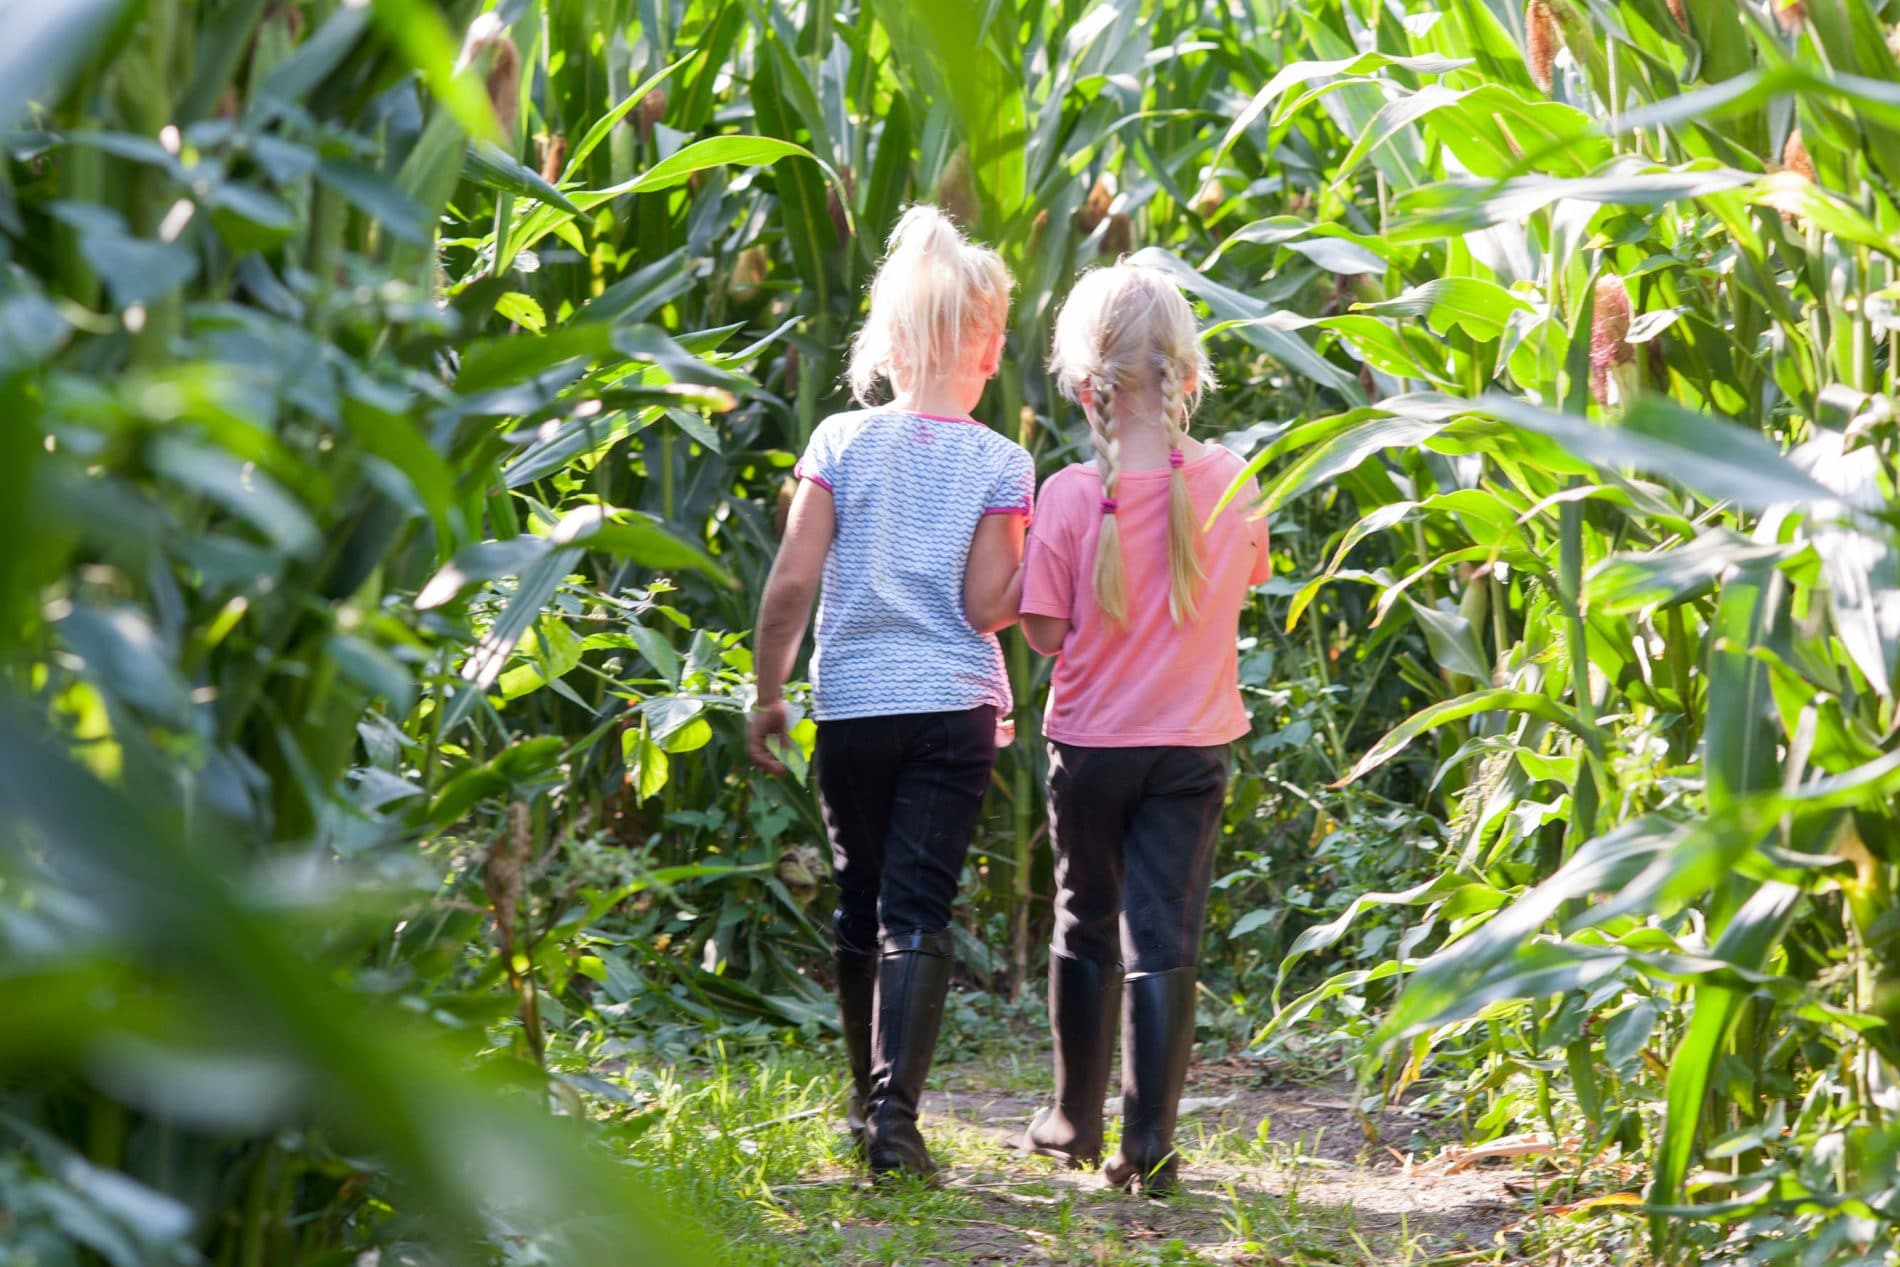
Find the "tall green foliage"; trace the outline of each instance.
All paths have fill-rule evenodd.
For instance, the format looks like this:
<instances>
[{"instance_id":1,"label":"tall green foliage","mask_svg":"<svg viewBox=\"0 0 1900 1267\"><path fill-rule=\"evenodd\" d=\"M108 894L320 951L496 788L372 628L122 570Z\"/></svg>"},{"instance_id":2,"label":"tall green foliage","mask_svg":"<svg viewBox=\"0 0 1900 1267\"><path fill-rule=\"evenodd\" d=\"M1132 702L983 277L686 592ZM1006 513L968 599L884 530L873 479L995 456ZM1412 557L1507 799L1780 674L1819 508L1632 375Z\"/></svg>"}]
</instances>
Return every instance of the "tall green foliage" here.
<instances>
[{"instance_id":1,"label":"tall green foliage","mask_svg":"<svg viewBox=\"0 0 1900 1267\"><path fill-rule=\"evenodd\" d=\"M1263 1017L1280 968L1278 1028L1372 1010L1391 1085L1461 1080L1477 1134L1541 1127L1649 1162L1656 1250L1879 1257L1895 1212L1894 618L1895 277L1900 110L1891 3L1667 0L1091 2L508 0L496 3L89 0L53 6L0 62L0 235L0 476L4 806L0 811L0 967L19 1017L0 1037L9 1232L64 1260L318 1261L335 1248L427 1242L451 1258L563 1256L561 1237L657 1235L639 1200L540 1111L615 1090L590 1070L664 1041L670 1023L725 1024L734 1038L825 1024L817 819L803 791L759 778L739 756L750 615L791 460L839 391L842 352L883 237L907 200L934 198L1003 250L1019 282L1006 368L980 414L1056 466L1086 449L1040 367L1054 310L1078 269L1125 253L1173 272L1204 304L1225 387L1198 425L1255 456L1283 570L1242 635L1257 734L1242 750L1209 954L1239 1014ZM1021 725L975 851L965 963L994 984L1030 981L1047 884L1033 720L1038 670L1011 634ZM594 1141L642 1123L626 1104Z\"/></svg>"},{"instance_id":2,"label":"tall green foliage","mask_svg":"<svg viewBox=\"0 0 1900 1267\"><path fill-rule=\"evenodd\" d=\"M1333 489L1357 516L1292 602L1290 622L1330 585L1369 585L1379 619L1414 621L1436 661L1427 703L1361 756L1346 778L1427 754L1445 813L1444 870L1395 899L1419 907L1418 952L1324 983L1283 1017L1384 978L1406 980L1379 1033L1404 1059L1401 1080L1474 1057L1485 1129L1535 1122L1583 1133L1587 1154L1619 1149L1649 1158L1653 1242L1669 1256L1712 1241L1678 1219L1701 1210L1741 1224L1729 1242L1760 1254L1851 1255L1889 1237L1896 1140L1883 1105L1894 1070L1893 787L1893 329L1896 212L1884 144L1896 71L1878 9L1832 2L1770 12L1726 6L1532 6L1520 35L1486 10L1468 8L1379 37L1393 55L1452 57L1426 85L1381 72L1382 96L1346 129L1329 196L1358 161L1383 162L1376 193L1385 283L1340 315L1275 321L1329 331L1372 371L1378 404L1300 423L1259 453L1270 506ZM1312 116L1317 93L1289 101L1285 72L1256 98L1270 126ZM1517 39L1529 56L1559 47L1548 100L1512 64ZM1374 67L1364 56L1301 75L1325 92ZM1298 939L1296 956L1336 944L1358 908ZM1378 536L1392 542L1390 569L1353 570L1353 553ZM1315 30L1310 55L1335 56L1337 37Z\"/></svg>"},{"instance_id":3,"label":"tall green foliage","mask_svg":"<svg viewBox=\"0 0 1900 1267\"><path fill-rule=\"evenodd\" d=\"M576 929L666 875L622 865L612 893L543 894L534 879L571 827L569 785L625 728L650 767L689 721L698 678L732 672L711 635L682 658L656 629L673 576L730 585L704 534L615 501L588 440L666 423L691 436L734 407L761 350L667 308L696 267L682 250L624 271L610 260L545 310L495 265L515 209L578 206L518 159L519 45L478 26L462 48L433 5L151 3L60 6L27 29L6 66L3 324L10 549L4 579L0 940L8 1017L0 1050L6 1239L35 1262L333 1262L346 1248L422 1244L441 1261L697 1259L701 1251L599 1147L572 1087L544 1071L544 1004L589 966ZM576 192L596 207L726 168L810 157L794 146L716 140L669 155L639 154L626 192ZM597 647L638 649L673 672L586 702L559 680ZM544 687L584 704L587 727L508 706ZM451 827L473 848L416 850ZM626 698L658 708L622 721Z\"/></svg>"}]
</instances>

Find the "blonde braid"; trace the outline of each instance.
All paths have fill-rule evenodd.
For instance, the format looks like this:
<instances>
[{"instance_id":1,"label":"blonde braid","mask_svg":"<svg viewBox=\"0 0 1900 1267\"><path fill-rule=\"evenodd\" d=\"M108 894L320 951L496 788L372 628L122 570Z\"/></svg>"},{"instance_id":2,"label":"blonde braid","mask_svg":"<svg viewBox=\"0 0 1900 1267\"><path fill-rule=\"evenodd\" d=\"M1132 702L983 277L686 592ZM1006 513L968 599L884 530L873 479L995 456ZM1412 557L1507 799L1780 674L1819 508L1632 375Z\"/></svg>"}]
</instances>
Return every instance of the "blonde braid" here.
<instances>
[{"instance_id":1,"label":"blonde braid","mask_svg":"<svg viewBox=\"0 0 1900 1267\"><path fill-rule=\"evenodd\" d=\"M1192 506L1188 483L1183 467L1172 463L1175 454L1180 452L1187 441L1187 406L1179 359L1171 352L1158 356L1158 372L1169 444L1171 465L1168 522L1168 554L1170 569L1170 612L1177 627L1198 618L1197 591L1206 578L1199 550L1201 534Z\"/></svg>"},{"instance_id":2,"label":"blonde braid","mask_svg":"<svg viewBox=\"0 0 1900 1267\"><path fill-rule=\"evenodd\" d=\"M1115 385L1111 378L1103 377L1094 383L1095 407L1087 412L1102 483L1104 500L1092 576L1092 587L1097 607L1116 625L1126 627L1125 574L1117 514L1111 509L1119 486L1120 443L1115 415Z\"/></svg>"}]
</instances>

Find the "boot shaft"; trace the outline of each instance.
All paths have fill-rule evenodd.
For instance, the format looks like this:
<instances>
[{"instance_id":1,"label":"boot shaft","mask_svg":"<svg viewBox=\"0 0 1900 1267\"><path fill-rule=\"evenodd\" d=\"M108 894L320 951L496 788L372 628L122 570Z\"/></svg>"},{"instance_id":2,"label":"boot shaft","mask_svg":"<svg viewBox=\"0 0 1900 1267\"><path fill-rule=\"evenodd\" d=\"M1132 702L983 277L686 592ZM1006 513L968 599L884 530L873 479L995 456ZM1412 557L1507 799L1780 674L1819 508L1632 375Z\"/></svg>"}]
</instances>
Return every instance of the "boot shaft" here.
<instances>
[{"instance_id":1,"label":"boot shaft","mask_svg":"<svg viewBox=\"0 0 1900 1267\"><path fill-rule=\"evenodd\" d=\"M1091 1108L1099 1119L1114 1052L1114 1038L1120 1012L1121 966L1051 953L1049 972L1049 1007L1054 1048L1054 1067L1058 1102L1071 1114Z\"/></svg>"},{"instance_id":2,"label":"boot shaft","mask_svg":"<svg viewBox=\"0 0 1900 1267\"><path fill-rule=\"evenodd\" d=\"M1054 1049L1055 1108L1039 1114L1025 1132L1022 1146L1029 1152L1055 1157L1073 1166L1092 1165L1100 1160L1103 1138L1103 1108L1120 1011L1121 965L1065 956L1052 951L1049 964L1049 1008Z\"/></svg>"},{"instance_id":3,"label":"boot shaft","mask_svg":"<svg viewBox=\"0 0 1900 1267\"><path fill-rule=\"evenodd\" d=\"M905 1170L928 1175L936 1169L915 1126L925 1081L932 1062L953 963L951 935L947 931L931 934L915 933L885 938L877 969L875 1019L872 1037L871 1089L867 1111L867 1154L873 1171Z\"/></svg>"},{"instance_id":4,"label":"boot shaft","mask_svg":"<svg viewBox=\"0 0 1900 1267\"><path fill-rule=\"evenodd\" d=\"M864 1117L871 1084L871 1051L878 956L874 953L838 947L834 952L838 989L840 1029L852 1081L851 1097L848 1109L848 1122L853 1135L861 1138L865 1123Z\"/></svg>"},{"instance_id":5,"label":"boot shaft","mask_svg":"<svg viewBox=\"0 0 1900 1267\"><path fill-rule=\"evenodd\" d=\"M1124 987L1123 1137L1120 1152L1108 1167L1110 1181L1124 1185L1137 1179L1157 1194L1174 1186L1174 1132L1194 1038L1196 970L1191 967L1127 977Z\"/></svg>"}]
</instances>

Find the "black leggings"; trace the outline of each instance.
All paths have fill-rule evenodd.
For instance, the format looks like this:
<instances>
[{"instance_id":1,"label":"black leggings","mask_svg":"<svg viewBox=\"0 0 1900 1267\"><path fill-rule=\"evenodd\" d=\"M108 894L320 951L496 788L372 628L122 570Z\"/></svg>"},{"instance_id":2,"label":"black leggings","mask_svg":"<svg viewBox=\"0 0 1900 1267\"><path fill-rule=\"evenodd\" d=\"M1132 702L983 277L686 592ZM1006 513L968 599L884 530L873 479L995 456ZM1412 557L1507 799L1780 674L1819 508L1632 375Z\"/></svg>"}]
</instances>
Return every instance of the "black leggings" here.
<instances>
[{"instance_id":1,"label":"black leggings","mask_svg":"<svg viewBox=\"0 0 1900 1267\"><path fill-rule=\"evenodd\" d=\"M818 723L816 758L820 803L831 844L838 899L833 926L838 945L847 951L876 952L883 936L938 932L947 927L995 758L996 707L986 706L967 711L879 716Z\"/></svg>"},{"instance_id":2,"label":"black leggings","mask_svg":"<svg viewBox=\"0 0 1900 1267\"><path fill-rule=\"evenodd\" d=\"M1049 802L1056 867L1054 953L1111 965L1119 959L1129 974L1151 974L1194 965L1197 961L1228 772L1228 747L1092 748L1050 743Z\"/></svg>"}]
</instances>

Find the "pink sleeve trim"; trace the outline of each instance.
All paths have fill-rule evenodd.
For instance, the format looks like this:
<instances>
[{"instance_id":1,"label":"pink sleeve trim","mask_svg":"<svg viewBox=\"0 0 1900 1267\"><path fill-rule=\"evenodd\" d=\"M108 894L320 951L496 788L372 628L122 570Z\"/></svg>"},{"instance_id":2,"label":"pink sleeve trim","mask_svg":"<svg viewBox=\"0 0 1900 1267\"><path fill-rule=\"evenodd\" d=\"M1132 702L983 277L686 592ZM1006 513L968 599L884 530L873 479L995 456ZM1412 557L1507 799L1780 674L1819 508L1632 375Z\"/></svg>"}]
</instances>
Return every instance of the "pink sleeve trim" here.
<instances>
[{"instance_id":1,"label":"pink sleeve trim","mask_svg":"<svg viewBox=\"0 0 1900 1267\"><path fill-rule=\"evenodd\" d=\"M795 478L808 480L824 488L829 492L835 492L833 486L830 481L810 470L806 461L802 459L795 465L793 473Z\"/></svg>"},{"instance_id":2,"label":"pink sleeve trim","mask_svg":"<svg viewBox=\"0 0 1900 1267\"><path fill-rule=\"evenodd\" d=\"M1035 600L1025 598L1018 609L1022 615L1033 615L1064 619L1073 622L1074 616L1072 609L1060 605L1046 600Z\"/></svg>"},{"instance_id":3,"label":"pink sleeve trim","mask_svg":"<svg viewBox=\"0 0 1900 1267\"><path fill-rule=\"evenodd\" d=\"M1006 505L994 505L984 508L983 515L1002 514L1022 515L1027 520L1033 520L1034 510L1034 500L1032 494L1025 494L1019 502Z\"/></svg>"}]
</instances>

